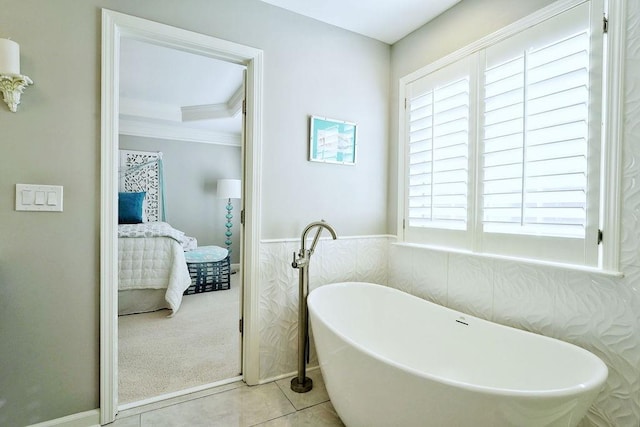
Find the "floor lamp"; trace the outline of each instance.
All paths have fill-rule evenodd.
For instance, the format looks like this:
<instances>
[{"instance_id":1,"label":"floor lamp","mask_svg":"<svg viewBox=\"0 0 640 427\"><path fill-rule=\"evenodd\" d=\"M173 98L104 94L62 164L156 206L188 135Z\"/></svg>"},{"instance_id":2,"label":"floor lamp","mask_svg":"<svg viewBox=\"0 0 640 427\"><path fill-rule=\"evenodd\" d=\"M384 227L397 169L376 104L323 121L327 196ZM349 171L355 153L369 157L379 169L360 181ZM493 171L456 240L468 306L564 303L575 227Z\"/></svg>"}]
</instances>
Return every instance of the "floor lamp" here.
<instances>
[{"instance_id":1,"label":"floor lamp","mask_svg":"<svg viewBox=\"0 0 640 427\"><path fill-rule=\"evenodd\" d=\"M226 238L225 242L229 255L230 255L232 251L231 246L232 242L231 238L232 234L231 230L232 226L232 220L233 216L231 212L233 208L231 201L231 199L241 199L241 180L237 179L219 179L217 182L217 197L223 199L227 199L226 211L227 210L225 227L227 229L225 233Z\"/></svg>"}]
</instances>

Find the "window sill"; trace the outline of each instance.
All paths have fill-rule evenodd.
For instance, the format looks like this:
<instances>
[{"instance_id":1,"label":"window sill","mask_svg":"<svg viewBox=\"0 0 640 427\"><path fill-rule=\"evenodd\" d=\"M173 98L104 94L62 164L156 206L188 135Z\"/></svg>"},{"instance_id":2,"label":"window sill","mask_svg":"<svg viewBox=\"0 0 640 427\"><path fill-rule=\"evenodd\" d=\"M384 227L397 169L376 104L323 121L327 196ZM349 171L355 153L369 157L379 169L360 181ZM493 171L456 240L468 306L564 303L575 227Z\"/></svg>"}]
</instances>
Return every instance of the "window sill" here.
<instances>
[{"instance_id":1,"label":"window sill","mask_svg":"<svg viewBox=\"0 0 640 427\"><path fill-rule=\"evenodd\" d=\"M396 242L391 244L396 246L436 251L441 252L464 255L484 259L493 259L521 263L536 266L557 268L577 272L584 272L609 277L620 278L624 277L624 273L620 271L602 269L595 267L582 266L573 264L550 262L517 257L512 257L494 254L480 253L438 246L422 244L402 242Z\"/></svg>"}]
</instances>

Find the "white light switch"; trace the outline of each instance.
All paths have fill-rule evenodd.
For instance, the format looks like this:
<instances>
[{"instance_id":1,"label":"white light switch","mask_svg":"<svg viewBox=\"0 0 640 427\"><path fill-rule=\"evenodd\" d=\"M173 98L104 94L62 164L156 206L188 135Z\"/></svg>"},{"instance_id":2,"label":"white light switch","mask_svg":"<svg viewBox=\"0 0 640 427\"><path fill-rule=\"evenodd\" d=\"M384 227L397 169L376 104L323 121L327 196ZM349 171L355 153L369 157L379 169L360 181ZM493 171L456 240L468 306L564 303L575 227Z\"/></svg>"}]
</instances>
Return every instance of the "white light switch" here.
<instances>
[{"instance_id":1,"label":"white light switch","mask_svg":"<svg viewBox=\"0 0 640 427\"><path fill-rule=\"evenodd\" d=\"M63 187L54 185L20 184L16 184L16 191L15 210L20 211L63 211Z\"/></svg>"},{"instance_id":2,"label":"white light switch","mask_svg":"<svg viewBox=\"0 0 640 427\"><path fill-rule=\"evenodd\" d=\"M34 200L34 195L33 191L29 190L23 190L21 191L22 203L24 205L29 205L33 204Z\"/></svg>"},{"instance_id":3,"label":"white light switch","mask_svg":"<svg viewBox=\"0 0 640 427\"><path fill-rule=\"evenodd\" d=\"M57 202L57 195L55 191L49 191L47 194L47 205L52 206L56 206Z\"/></svg>"},{"instance_id":4,"label":"white light switch","mask_svg":"<svg viewBox=\"0 0 640 427\"><path fill-rule=\"evenodd\" d=\"M44 205L45 201L45 192L41 190L36 190L35 193L35 200L34 204L37 205Z\"/></svg>"}]
</instances>

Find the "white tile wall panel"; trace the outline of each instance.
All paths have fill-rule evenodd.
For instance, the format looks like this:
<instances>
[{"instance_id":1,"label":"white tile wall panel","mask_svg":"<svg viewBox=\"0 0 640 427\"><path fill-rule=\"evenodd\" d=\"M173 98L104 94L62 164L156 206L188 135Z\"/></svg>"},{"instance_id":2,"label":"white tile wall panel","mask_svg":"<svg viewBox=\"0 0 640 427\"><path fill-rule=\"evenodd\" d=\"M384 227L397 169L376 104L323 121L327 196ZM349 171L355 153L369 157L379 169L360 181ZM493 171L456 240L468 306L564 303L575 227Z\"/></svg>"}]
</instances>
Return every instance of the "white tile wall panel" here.
<instances>
[{"instance_id":1,"label":"white tile wall panel","mask_svg":"<svg viewBox=\"0 0 640 427\"><path fill-rule=\"evenodd\" d=\"M409 257L412 263L411 274L411 279L408 286L409 292L420 297L442 305L447 305L448 300L447 285L448 263L448 255L442 252L424 249L414 249Z\"/></svg>"},{"instance_id":2,"label":"white tile wall panel","mask_svg":"<svg viewBox=\"0 0 640 427\"><path fill-rule=\"evenodd\" d=\"M353 281L357 280L356 267L358 244L358 239L340 239L336 240L321 240L318 245L316 252L312 257L312 262L318 261L319 268L315 277L320 278L320 284L333 283L343 281Z\"/></svg>"},{"instance_id":3,"label":"white tile wall panel","mask_svg":"<svg viewBox=\"0 0 640 427\"><path fill-rule=\"evenodd\" d=\"M626 35L627 39L626 60L640 60L640 43L637 42L640 40L640 3L635 0L627 0L626 4L627 10L626 9L627 21L627 28Z\"/></svg>"},{"instance_id":4,"label":"white tile wall panel","mask_svg":"<svg viewBox=\"0 0 640 427\"><path fill-rule=\"evenodd\" d=\"M621 213L621 262L626 265L640 265L640 125L640 76L636 70L640 70L640 60L628 62L625 91L625 117L624 126L623 161ZM639 39L636 44L640 44Z\"/></svg>"},{"instance_id":5,"label":"white tile wall panel","mask_svg":"<svg viewBox=\"0 0 640 427\"><path fill-rule=\"evenodd\" d=\"M388 259L389 241L385 238L376 238L374 239L357 239L357 246L356 275L357 280L362 281L381 284L387 284Z\"/></svg>"},{"instance_id":6,"label":"white tile wall panel","mask_svg":"<svg viewBox=\"0 0 640 427\"><path fill-rule=\"evenodd\" d=\"M553 320L554 308L558 285L563 283L565 279L565 272L561 270L530 265L511 261L494 260L494 288L493 321L529 331L548 335L553 332Z\"/></svg>"},{"instance_id":7,"label":"white tile wall panel","mask_svg":"<svg viewBox=\"0 0 640 427\"><path fill-rule=\"evenodd\" d=\"M624 106L623 175L623 186L621 222L621 263L625 265L640 265L640 124L640 62L640 1L630 0L625 3L627 7L626 14L627 18L626 45L625 57L626 61L625 74Z\"/></svg>"},{"instance_id":8,"label":"white tile wall panel","mask_svg":"<svg viewBox=\"0 0 640 427\"><path fill-rule=\"evenodd\" d=\"M388 284L393 287L410 293L414 286L412 274L413 258L414 249L405 246L395 245L392 244L389 249L389 261Z\"/></svg>"},{"instance_id":9,"label":"white tile wall panel","mask_svg":"<svg viewBox=\"0 0 640 427\"><path fill-rule=\"evenodd\" d=\"M558 288L558 297L556 301L555 317L556 337L580 346L599 356L609 366L609 375L605 388L599 397L594 407L595 411L588 416L592 425L633 425L639 421L638 400L634 395L638 385L638 369L640 365L638 346L640 342L640 333L637 315L632 308L634 298L628 286L627 280L637 280L637 274L631 274L626 280L585 273L573 273L567 275L567 282Z\"/></svg>"},{"instance_id":10,"label":"white tile wall panel","mask_svg":"<svg viewBox=\"0 0 640 427\"><path fill-rule=\"evenodd\" d=\"M470 314L474 316L490 320L492 319L493 311L493 300L494 296L493 277L494 273L493 264L493 260L484 260L472 256L457 254L449 255L448 270L448 306L453 309Z\"/></svg>"},{"instance_id":11,"label":"white tile wall panel","mask_svg":"<svg viewBox=\"0 0 640 427\"><path fill-rule=\"evenodd\" d=\"M284 371L290 366L296 366L297 341L290 338L297 335L298 286L296 270L291 267L291 257L290 253L294 250L292 242L282 242L277 244L261 245L260 252L260 301L259 305L260 315L260 354L261 372L279 373L290 372L290 370Z\"/></svg>"},{"instance_id":12,"label":"white tile wall panel","mask_svg":"<svg viewBox=\"0 0 640 427\"><path fill-rule=\"evenodd\" d=\"M297 371L298 329L298 305L299 271L291 266L294 251L299 252L300 241L264 241L260 246L260 379L269 379ZM364 237L360 238L338 238L338 240L324 239L320 240L309 264L309 285L311 290L329 283L348 281L368 281L386 285L389 237ZM318 364L312 340L310 367Z\"/></svg>"}]
</instances>

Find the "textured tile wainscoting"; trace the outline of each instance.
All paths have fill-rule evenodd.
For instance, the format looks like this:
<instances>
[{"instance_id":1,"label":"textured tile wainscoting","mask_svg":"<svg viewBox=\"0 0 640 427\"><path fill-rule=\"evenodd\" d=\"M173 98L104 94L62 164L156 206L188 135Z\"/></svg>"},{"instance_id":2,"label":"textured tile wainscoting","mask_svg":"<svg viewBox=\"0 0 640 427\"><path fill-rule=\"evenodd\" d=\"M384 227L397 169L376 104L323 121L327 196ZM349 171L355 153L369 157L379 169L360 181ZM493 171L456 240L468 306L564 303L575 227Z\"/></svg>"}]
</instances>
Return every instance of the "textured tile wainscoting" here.
<instances>
[{"instance_id":1,"label":"textured tile wainscoting","mask_svg":"<svg viewBox=\"0 0 640 427\"><path fill-rule=\"evenodd\" d=\"M291 268L292 254L299 250L300 239L274 241L262 241L260 247L260 374L262 381L295 372L297 367L298 270ZM321 239L311 259L309 270L310 290L325 284L347 281L363 281L383 284L387 284L387 272L389 237L381 236L339 238L337 240ZM310 367L318 364L312 343Z\"/></svg>"}]
</instances>

